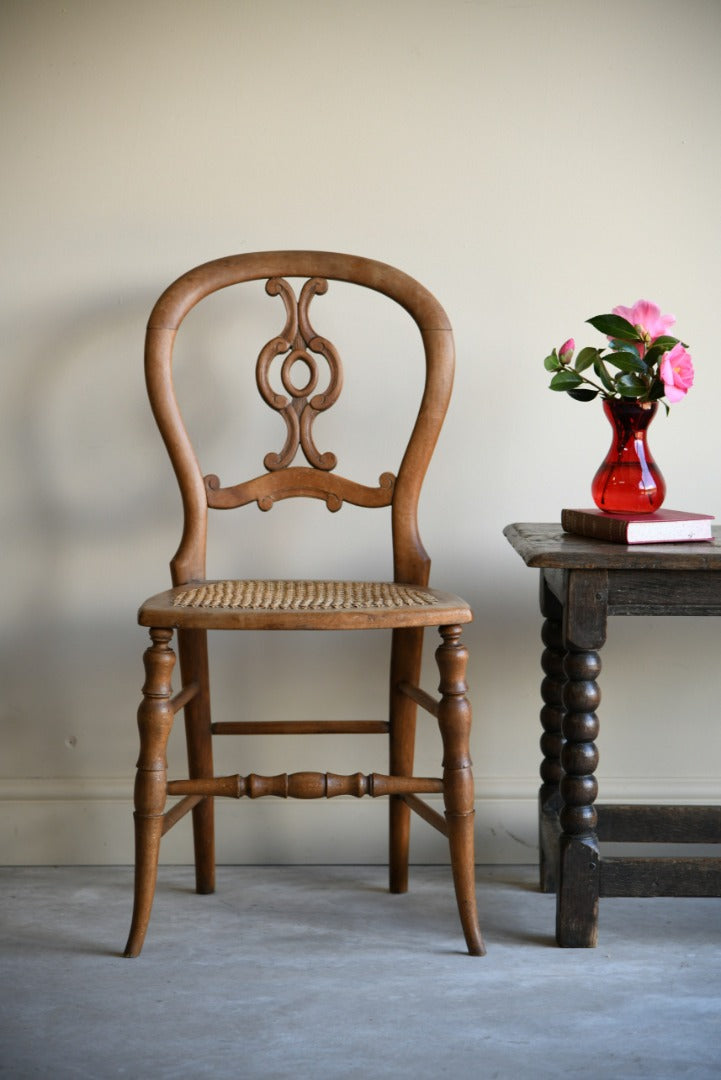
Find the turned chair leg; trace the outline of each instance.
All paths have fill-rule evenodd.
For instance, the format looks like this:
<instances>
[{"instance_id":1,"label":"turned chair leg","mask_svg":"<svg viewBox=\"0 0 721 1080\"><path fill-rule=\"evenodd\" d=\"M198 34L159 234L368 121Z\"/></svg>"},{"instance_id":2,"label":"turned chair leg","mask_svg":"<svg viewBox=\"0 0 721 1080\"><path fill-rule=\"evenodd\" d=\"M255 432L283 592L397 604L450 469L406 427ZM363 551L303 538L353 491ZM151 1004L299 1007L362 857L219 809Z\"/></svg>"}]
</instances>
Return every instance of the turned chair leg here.
<instances>
[{"instance_id":1,"label":"turned chair leg","mask_svg":"<svg viewBox=\"0 0 721 1080\"><path fill-rule=\"evenodd\" d=\"M440 627L442 642L435 653L440 675L439 689L442 696L439 704L438 719L444 750L443 765L444 799L453 877L459 913L468 951L473 955L486 955L478 919L475 884L474 838L474 789L469 746L471 707L466 695L465 675L468 658L467 649L460 642L461 626Z\"/></svg>"},{"instance_id":2,"label":"turned chair leg","mask_svg":"<svg viewBox=\"0 0 721 1080\"><path fill-rule=\"evenodd\" d=\"M175 662L175 655L170 645L172 630L152 629L150 635L153 643L144 654L146 677L143 689L143 700L138 710L138 724L140 736L140 747L135 786L135 881L134 904L130 933L124 953L126 957L138 956L142 948L150 917L156 882L160 843L163 833L167 775L166 747L175 714L170 703L171 677Z\"/></svg>"},{"instance_id":3,"label":"turned chair leg","mask_svg":"<svg viewBox=\"0 0 721 1080\"><path fill-rule=\"evenodd\" d=\"M416 713L416 704L398 688L404 682L416 685L419 681L422 658L423 628L407 628L393 632L391 662L389 756L389 771L392 776L411 776L413 772L415 743ZM401 796L391 796L389 802L389 888L392 893L405 893L408 889L408 875L410 840L410 808Z\"/></svg>"}]
</instances>

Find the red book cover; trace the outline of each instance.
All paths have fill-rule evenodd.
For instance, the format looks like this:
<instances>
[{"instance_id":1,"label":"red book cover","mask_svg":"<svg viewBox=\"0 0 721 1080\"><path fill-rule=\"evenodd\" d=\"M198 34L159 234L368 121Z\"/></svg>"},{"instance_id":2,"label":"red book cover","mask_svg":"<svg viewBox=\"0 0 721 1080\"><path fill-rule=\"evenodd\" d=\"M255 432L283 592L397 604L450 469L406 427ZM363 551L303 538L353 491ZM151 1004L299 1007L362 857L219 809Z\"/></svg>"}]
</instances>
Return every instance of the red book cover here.
<instances>
[{"instance_id":1,"label":"red book cover","mask_svg":"<svg viewBox=\"0 0 721 1080\"><path fill-rule=\"evenodd\" d=\"M712 515L662 509L650 514L626 514L605 512L598 509L563 509L561 516L561 523L564 531L592 538L627 544L700 541L713 539L711 524L714 519Z\"/></svg>"}]
</instances>

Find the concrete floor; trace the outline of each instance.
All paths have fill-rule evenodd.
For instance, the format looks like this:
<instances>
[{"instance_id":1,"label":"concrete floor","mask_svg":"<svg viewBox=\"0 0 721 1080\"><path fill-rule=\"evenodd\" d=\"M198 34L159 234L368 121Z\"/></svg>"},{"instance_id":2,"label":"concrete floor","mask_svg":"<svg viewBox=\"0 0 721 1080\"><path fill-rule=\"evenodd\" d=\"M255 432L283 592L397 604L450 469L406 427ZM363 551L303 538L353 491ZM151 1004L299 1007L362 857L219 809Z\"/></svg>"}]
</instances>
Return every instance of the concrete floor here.
<instances>
[{"instance_id":1,"label":"concrete floor","mask_svg":"<svg viewBox=\"0 0 721 1080\"><path fill-rule=\"evenodd\" d=\"M407 896L388 895L384 867L221 867L216 895L196 896L190 868L162 867L146 948L138 960L121 959L130 914L132 873L128 868L2 868L0 1074L9 1078L204 1078L251 1080L368 1080L380 1077L526 1080L651 1078L655 1080L721 1077L721 899L606 899L601 902L601 945L595 950L559 950L553 942L554 898L536 892L534 868L478 868L478 892L489 955L473 959L464 954L447 868L415 867Z\"/></svg>"}]
</instances>

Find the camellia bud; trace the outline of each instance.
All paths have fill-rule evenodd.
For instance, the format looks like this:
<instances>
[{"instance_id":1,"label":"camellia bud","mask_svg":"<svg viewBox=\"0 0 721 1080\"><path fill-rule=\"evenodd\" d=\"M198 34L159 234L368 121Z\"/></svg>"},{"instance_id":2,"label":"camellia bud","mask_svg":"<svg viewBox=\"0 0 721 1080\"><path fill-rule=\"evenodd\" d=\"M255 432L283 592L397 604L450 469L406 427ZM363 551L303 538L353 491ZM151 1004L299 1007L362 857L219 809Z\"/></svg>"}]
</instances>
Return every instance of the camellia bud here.
<instances>
[{"instance_id":1,"label":"camellia bud","mask_svg":"<svg viewBox=\"0 0 721 1080\"><path fill-rule=\"evenodd\" d=\"M558 352L558 356L561 364L566 365L570 364L575 350L575 341L571 338L566 341L560 348Z\"/></svg>"}]
</instances>

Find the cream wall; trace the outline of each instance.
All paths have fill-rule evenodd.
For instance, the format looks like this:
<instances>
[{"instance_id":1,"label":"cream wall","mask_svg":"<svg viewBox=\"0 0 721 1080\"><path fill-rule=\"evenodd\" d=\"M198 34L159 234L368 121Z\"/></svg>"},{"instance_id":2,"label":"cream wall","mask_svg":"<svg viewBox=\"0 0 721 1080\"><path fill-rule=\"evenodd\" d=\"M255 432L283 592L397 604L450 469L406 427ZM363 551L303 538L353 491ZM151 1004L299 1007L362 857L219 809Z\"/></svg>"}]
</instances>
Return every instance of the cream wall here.
<instances>
[{"instance_id":1,"label":"cream wall","mask_svg":"<svg viewBox=\"0 0 721 1080\"><path fill-rule=\"evenodd\" d=\"M668 505L721 515L718 415L721 381L716 333L720 293L721 4L696 0L523 0L205 1L53 2L5 0L0 10L3 127L2 390L3 550L0 862L123 862L131 859L130 802L144 633L134 624L137 603L164 584L178 536L178 501L145 401L141 362L144 322L159 291L184 269L217 255L277 247L315 247L362 253L395 264L425 282L446 305L456 332L458 364L454 404L423 496L422 527L437 582L469 597L477 615L469 631L480 860L530 861L534 856L540 670L536 578L507 546L501 528L513 520L557 520L561 506L588 504L590 478L607 447L608 431L599 409L548 393L541 359L567 336L594 342L586 317L644 296L673 311L695 357L698 384L688 399L655 422L651 444L668 481ZM604 797L720 798L719 635L714 621L614 620L604 658L600 780ZM216 707L223 712L242 694L251 712L320 714L299 679L309 668L339 716L374 715L385 706L385 686L371 690L368 666L384 660L378 642L361 637L350 660L315 637L308 665L282 644L252 643L246 669L219 642ZM288 805L272 802L222 807L220 851L224 860L383 860L385 807L367 803ZM333 548L321 557L313 543L263 541L267 517L250 511L233 539L224 520L215 551L223 572L240 573L280 558L280 574L315 562L335 570L358 523L350 510L333 519ZM276 742L247 759L227 747L227 771L346 766L335 745L291 746L292 760ZM220 304L217 321L190 326L188 358L206 365L223 392L233 363L215 368L201 331L225 346L231 309ZM196 401L194 417L209 452L230 442L228 396L212 423ZM326 511L277 508L285 531L299 518L316 535ZM349 769L384 767L382 745L371 740L355 753ZM418 822L415 858L445 858L443 846ZM386 561L362 531L364 571L385 573ZM168 837L165 859L190 858L187 828ZM419 764L436 769L437 741L424 729ZM375 431L389 415L380 394L365 401ZM387 330L394 369L402 376L402 331Z\"/></svg>"}]
</instances>

